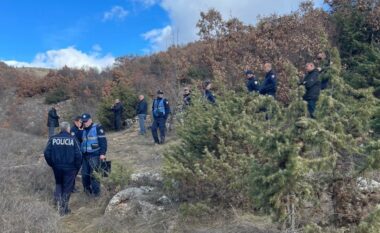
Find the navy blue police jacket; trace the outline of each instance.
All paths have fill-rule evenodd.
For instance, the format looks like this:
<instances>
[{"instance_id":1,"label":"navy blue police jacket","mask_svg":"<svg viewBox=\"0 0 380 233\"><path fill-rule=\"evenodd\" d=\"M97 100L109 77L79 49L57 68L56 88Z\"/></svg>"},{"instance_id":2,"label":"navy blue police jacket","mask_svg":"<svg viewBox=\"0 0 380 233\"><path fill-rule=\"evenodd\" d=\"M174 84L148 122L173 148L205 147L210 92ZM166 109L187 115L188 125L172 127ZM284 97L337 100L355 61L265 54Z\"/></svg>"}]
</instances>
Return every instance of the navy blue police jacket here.
<instances>
[{"instance_id":1,"label":"navy blue police jacket","mask_svg":"<svg viewBox=\"0 0 380 233\"><path fill-rule=\"evenodd\" d=\"M246 86L248 90L248 92L258 92L260 88L257 78L251 77L253 78L248 78L246 84Z\"/></svg>"},{"instance_id":2,"label":"navy blue police jacket","mask_svg":"<svg viewBox=\"0 0 380 233\"><path fill-rule=\"evenodd\" d=\"M206 100L207 99L210 103L215 104L216 104L216 98L210 90L205 90L204 96Z\"/></svg>"},{"instance_id":3,"label":"navy blue police jacket","mask_svg":"<svg viewBox=\"0 0 380 233\"><path fill-rule=\"evenodd\" d=\"M319 76L319 71L316 69L313 70L307 73L302 84L305 86L306 91L303 97L304 100L307 101L314 100L318 100L320 93L321 87L321 83L318 76Z\"/></svg>"},{"instance_id":4,"label":"navy blue police jacket","mask_svg":"<svg viewBox=\"0 0 380 233\"><path fill-rule=\"evenodd\" d=\"M82 139L81 146L82 152L83 154L87 154L91 156L95 156L106 155L107 149L107 140L105 134L105 132L103 128L100 124L96 124L92 123L89 127L85 128L84 129L82 132ZM96 127L97 141L98 146L99 150L92 152L88 151L83 145L85 142L89 140L89 136L88 138L89 133L93 127Z\"/></svg>"},{"instance_id":5,"label":"navy blue police jacket","mask_svg":"<svg viewBox=\"0 0 380 233\"><path fill-rule=\"evenodd\" d=\"M123 106L121 102L120 102L116 104L112 107L111 111L112 110L113 111L115 118L120 118L122 116L123 110Z\"/></svg>"},{"instance_id":6,"label":"navy blue police jacket","mask_svg":"<svg viewBox=\"0 0 380 233\"><path fill-rule=\"evenodd\" d=\"M47 124L48 127L59 127L59 118L60 118L57 113L55 108L51 108L48 113L48 117Z\"/></svg>"},{"instance_id":7,"label":"navy blue police jacket","mask_svg":"<svg viewBox=\"0 0 380 233\"><path fill-rule=\"evenodd\" d=\"M277 84L277 78L275 73L271 70L266 75L263 83L260 88L260 94L265 95L270 95L274 97L276 96Z\"/></svg>"},{"instance_id":8,"label":"navy blue police jacket","mask_svg":"<svg viewBox=\"0 0 380 233\"><path fill-rule=\"evenodd\" d=\"M75 137L76 137L76 138L80 144L82 141L82 136L83 130L78 128L76 125L73 125L71 128L71 135Z\"/></svg>"},{"instance_id":9,"label":"navy blue police jacket","mask_svg":"<svg viewBox=\"0 0 380 233\"><path fill-rule=\"evenodd\" d=\"M155 98L157 99L154 99L152 106L152 114L154 119L163 118L163 119L167 119L169 115L171 112L171 111L168 100L164 98L165 99L159 98ZM164 108L165 110L165 114L161 116L155 116L155 114L153 113L155 109L155 107L159 107L158 106L161 101L163 101Z\"/></svg>"},{"instance_id":10,"label":"navy blue police jacket","mask_svg":"<svg viewBox=\"0 0 380 233\"><path fill-rule=\"evenodd\" d=\"M141 114L145 114L146 116L147 112L148 106L146 101L145 100L144 98L143 100L139 101L136 107L136 113L137 115Z\"/></svg>"},{"instance_id":11,"label":"navy blue police jacket","mask_svg":"<svg viewBox=\"0 0 380 233\"><path fill-rule=\"evenodd\" d=\"M62 131L58 134L50 138L44 152L44 156L46 161L49 166L55 169L70 170L79 170L81 166L82 162L82 156L79 145L75 137L73 137L70 133Z\"/></svg>"}]
</instances>

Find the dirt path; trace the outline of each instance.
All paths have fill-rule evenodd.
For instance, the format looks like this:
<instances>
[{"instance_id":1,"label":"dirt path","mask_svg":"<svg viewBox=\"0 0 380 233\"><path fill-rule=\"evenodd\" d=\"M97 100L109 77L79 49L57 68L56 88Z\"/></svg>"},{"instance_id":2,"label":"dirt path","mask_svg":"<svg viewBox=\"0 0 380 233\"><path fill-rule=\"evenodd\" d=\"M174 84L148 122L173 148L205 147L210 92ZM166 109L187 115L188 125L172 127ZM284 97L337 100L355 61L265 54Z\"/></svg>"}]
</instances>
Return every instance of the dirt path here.
<instances>
[{"instance_id":1,"label":"dirt path","mask_svg":"<svg viewBox=\"0 0 380 233\"><path fill-rule=\"evenodd\" d=\"M160 170L162 158L162 153L170 144L174 143L169 136L167 144L161 146L153 144L151 135L143 136L138 134L137 128L131 129L116 133L107 133L108 147L107 158L113 161L131 168L134 173L150 171L159 172ZM82 191L83 187L78 176L76 186L81 191L72 195L70 202L70 207L73 213L61 219L62 226L66 232L74 233L75 232L96 232L93 228L94 224L102 221L104 210L110 198L109 194L103 192L102 197L95 199L87 197Z\"/></svg>"}]
</instances>

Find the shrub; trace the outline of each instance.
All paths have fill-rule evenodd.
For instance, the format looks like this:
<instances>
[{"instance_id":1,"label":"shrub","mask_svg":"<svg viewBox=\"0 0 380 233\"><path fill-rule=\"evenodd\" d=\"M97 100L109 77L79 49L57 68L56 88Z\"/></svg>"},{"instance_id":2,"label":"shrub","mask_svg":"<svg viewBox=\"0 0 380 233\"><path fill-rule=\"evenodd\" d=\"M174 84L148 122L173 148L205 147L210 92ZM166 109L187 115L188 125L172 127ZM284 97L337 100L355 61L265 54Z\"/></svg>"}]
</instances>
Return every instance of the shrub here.
<instances>
[{"instance_id":1,"label":"shrub","mask_svg":"<svg viewBox=\"0 0 380 233\"><path fill-rule=\"evenodd\" d=\"M376 136L379 137L380 137L380 107L377 107L377 109L374 115L373 116L371 123L373 129Z\"/></svg>"},{"instance_id":2,"label":"shrub","mask_svg":"<svg viewBox=\"0 0 380 233\"><path fill-rule=\"evenodd\" d=\"M238 92L222 90L223 96L217 96L217 105L208 104L200 99L194 98L194 104L184 113L183 122L179 127L178 132L181 142L173 146L165 153L164 174L167 179L167 187L182 200L190 202L206 202L226 206L253 207L275 216L277 220L294 229L298 225L294 221L302 216L302 207L305 202L319 203L319 192L333 186L334 211L338 224L356 223L363 214L357 206L361 201L355 201L356 190L353 181L358 173L371 166L379 159L379 154L368 148L377 148L373 138L367 136L370 129L370 120L377 102L369 90L357 91L345 83L340 75L340 63L338 51L334 49L332 53L333 63L331 85L334 89L322 92L318 103L316 120L307 117L306 102L302 100L304 87L297 88L297 70L287 62L286 69L291 89L289 93L290 104L283 106L271 97L242 94ZM327 218L331 213L325 213Z\"/></svg>"},{"instance_id":3,"label":"shrub","mask_svg":"<svg viewBox=\"0 0 380 233\"><path fill-rule=\"evenodd\" d=\"M375 233L380 232L380 209L378 206L368 217L361 222L357 230L356 229L356 233Z\"/></svg>"},{"instance_id":4,"label":"shrub","mask_svg":"<svg viewBox=\"0 0 380 233\"><path fill-rule=\"evenodd\" d=\"M181 205L180 204L179 211L180 213L182 218L185 220L196 218L194 219L201 219L205 220L215 214L213 209L209 206L206 204L199 202L197 203L192 204L190 203L185 203Z\"/></svg>"},{"instance_id":5,"label":"shrub","mask_svg":"<svg viewBox=\"0 0 380 233\"><path fill-rule=\"evenodd\" d=\"M110 193L116 193L126 188L129 183L131 174L132 174L132 170L119 163L113 161L111 171L108 177L102 177L100 173L97 173L96 176Z\"/></svg>"},{"instance_id":6,"label":"shrub","mask_svg":"<svg viewBox=\"0 0 380 233\"><path fill-rule=\"evenodd\" d=\"M97 115L100 122L105 129L113 129L113 125L114 115L111 109L115 99L119 98L123 105L122 122L127 119L133 118L136 114L136 110L135 110L138 99L137 94L133 91L126 85L117 85L112 88L110 95L103 97L100 103Z\"/></svg>"},{"instance_id":7,"label":"shrub","mask_svg":"<svg viewBox=\"0 0 380 233\"><path fill-rule=\"evenodd\" d=\"M48 104L55 104L69 99L70 97L67 90L65 89L59 88L51 91L46 95L45 99L45 103Z\"/></svg>"},{"instance_id":8,"label":"shrub","mask_svg":"<svg viewBox=\"0 0 380 233\"><path fill-rule=\"evenodd\" d=\"M189 108L183 117L183 122L178 128L178 134L181 139L181 143L170 148L165 155L164 174L169 181L173 179L177 182L168 182L168 188L178 195L181 200L192 201L206 201L215 202L223 205L249 206L247 180L252 159L257 150L255 143L255 131L260 130L258 122L265 122L265 113L259 110L265 102L269 108L268 113L273 114L278 108L278 103L270 98L253 95L239 94L232 91L224 91L224 96L217 97L218 105L205 104L202 99L194 97L193 106Z\"/></svg>"},{"instance_id":9,"label":"shrub","mask_svg":"<svg viewBox=\"0 0 380 233\"><path fill-rule=\"evenodd\" d=\"M260 136L256 144L259 149L252 166L251 183L251 193L256 206L271 213L275 213L280 220L286 221L288 227L295 227L294 220L301 217L301 212L297 213L297 209L301 211L303 202L308 201L319 203L318 194L329 187L332 188L332 194L335 222L339 226L358 222L363 214L359 207L364 200L357 200L357 189L353 181L357 175L379 158L379 154L368 151L367 147L374 144L373 138L367 137L370 127L369 120L372 115L376 101L369 90L357 91L346 84L340 76L340 63L338 51L334 48L333 53L332 81L330 85L335 88L329 92L323 91L318 102L317 113L317 120L302 117L304 110L299 106L304 105L303 101L294 101L286 108L281 108L281 114L287 117L274 119L276 123L268 130Z\"/></svg>"}]
</instances>

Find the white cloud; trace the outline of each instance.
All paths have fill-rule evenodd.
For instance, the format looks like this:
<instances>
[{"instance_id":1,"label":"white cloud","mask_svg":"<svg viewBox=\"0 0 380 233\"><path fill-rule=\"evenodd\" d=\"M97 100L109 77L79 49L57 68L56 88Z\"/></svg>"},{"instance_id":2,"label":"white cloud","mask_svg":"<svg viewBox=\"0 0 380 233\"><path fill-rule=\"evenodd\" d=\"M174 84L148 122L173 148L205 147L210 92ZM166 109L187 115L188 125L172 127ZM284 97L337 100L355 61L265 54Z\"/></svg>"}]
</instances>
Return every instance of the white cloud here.
<instances>
[{"instance_id":1,"label":"white cloud","mask_svg":"<svg viewBox=\"0 0 380 233\"><path fill-rule=\"evenodd\" d=\"M171 22L169 25L161 29L155 29L144 34L143 37L150 42L152 51L165 50L168 47L165 41L172 42L162 33L157 33L148 38L145 35L150 33L159 31L164 32L164 29L170 27L172 34L176 34L176 40L178 34L178 39L180 43L185 43L193 41L198 38L196 24L200 17L200 12L213 8L220 12L224 19L235 17L247 24L255 24L257 20L258 16L266 16L274 13L279 14L288 13L297 9L299 5L303 0L268 0L264 1L260 0L241 0L237 1L227 0L191 0L162 0L160 5L169 15ZM312 0L318 5L322 5L322 0Z\"/></svg>"},{"instance_id":2,"label":"white cloud","mask_svg":"<svg viewBox=\"0 0 380 233\"><path fill-rule=\"evenodd\" d=\"M101 52L102 50L101 46L98 44L96 44L92 46L92 50L95 52Z\"/></svg>"},{"instance_id":3,"label":"white cloud","mask_svg":"<svg viewBox=\"0 0 380 233\"><path fill-rule=\"evenodd\" d=\"M140 4L146 8L152 7L153 6L157 4L158 2L159 4L159 0L135 0L132 2L138 3L136 4Z\"/></svg>"},{"instance_id":4,"label":"white cloud","mask_svg":"<svg viewBox=\"0 0 380 233\"><path fill-rule=\"evenodd\" d=\"M128 11L123 8L124 7L118 6L113 6L112 9L104 13L103 17L103 21L116 20L124 20L124 18L128 15Z\"/></svg>"},{"instance_id":5,"label":"white cloud","mask_svg":"<svg viewBox=\"0 0 380 233\"><path fill-rule=\"evenodd\" d=\"M145 33L142 35L144 39L149 41L151 45L151 48L146 50L146 52L152 52L168 48L168 47L172 42L171 37L172 39L172 28L171 26L167 26L161 29L154 29Z\"/></svg>"},{"instance_id":6,"label":"white cloud","mask_svg":"<svg viewBox=\"0 0 380 233\"><path fill-rule=\"evenodd\" d=\"M18 67L30 67L53 68L61 68L65 66L76 68L85 68L92 67L101 70L114 64L115 60L113 56L109 54L104 56L100 56L99 51L94 50L88 54L76 49L72 46L63 49L55 50L50 50L43 53L38 53L35 57L33 61L29 63L25 62L16 61L12 60L4 61L7 65Z\"/></svg>"}]
</instances>

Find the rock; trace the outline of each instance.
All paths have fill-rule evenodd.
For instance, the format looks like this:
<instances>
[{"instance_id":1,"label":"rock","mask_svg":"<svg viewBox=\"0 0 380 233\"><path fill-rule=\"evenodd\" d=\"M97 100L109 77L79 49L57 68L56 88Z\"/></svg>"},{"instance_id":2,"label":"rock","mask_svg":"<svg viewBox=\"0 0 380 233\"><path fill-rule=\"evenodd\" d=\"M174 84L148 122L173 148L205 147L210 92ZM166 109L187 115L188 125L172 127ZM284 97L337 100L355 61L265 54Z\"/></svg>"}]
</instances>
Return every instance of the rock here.
<instances>
[{"instance_id":1,"label":"rock","mask_svg":"<svg viewBox=\"0 0 380 233\"><path fill-rule=\"evenodd\" d=\"M135 203L134 204L134 208L140 214L143 219L148 220L150 219L150 216L154 215L164 210L164 208L162 207L157 206L145 201L139 201Z\"/></svg>"},{"instance_id":2,"label":"rock","mask_svg":"<svg viewBox=\"0 0 380 233\"><path fill-rule=\"evenodd\" d=\"M158 204L166 206L171 204L173 202L165 195L164 195L160 197L157 201Z\"/></svg>"},{"instance_id":3,"label":"rock","mask_svg":"<svg viewBox=\"0 0 380 233\"><path fill-rule=\"evenodd\" d=\"M362 177L358 177L357 180L358 187L361 191L368 192L374 192L376 190L380 189L380 183L374 180L367 179Z\"/></svg>"},{"instance_id":4,"label":"rock","mask_svg":"<svg viewBox=\"0 0 380 233\"><path fill-rule=\"evenodd\" d=\"M144 186L139 188L135 187L126 189L116 194L110 201L104 213L108 215L113 215L118 217L133 216L137 215L145 219L149 219L150 216L164 210L164 208L155 205L150 203L151 195L155 190L155 189L151 187Z\"/></svg>"},{"instance_id":5,"label":"rock","mask_svg":"<svg viewBox=\"0 0 380 233\"><path fill-rule=\"evenodd\" d=\"M132 187L119 192L111 199L106 209L106 213L111 211L116 207L133 199L136 200L143 200L145 195L154 190L154 188L150 187L143 187L135 188L137 187Z\"/></svg>"},{"instance_id":6,"label":"rock","mask_svg":"<svg viewBox=\"0 0 380 233\"><path fill-rule=\"evenodd\" d=\"M131 185L139 187L141 186L145 186L162 187L163 185L163 180L162 176L158 173L145 172L143 173L136 173L131 175Z\"/></svg>"}]
</instances>

